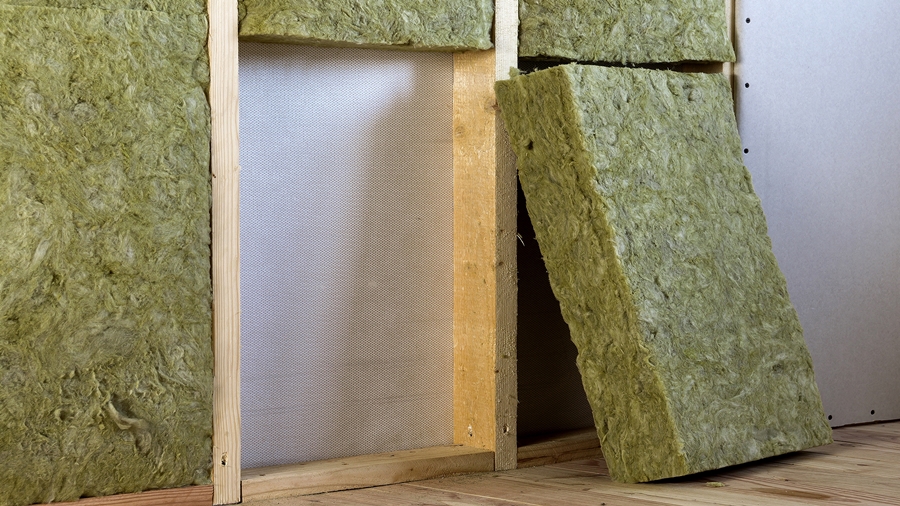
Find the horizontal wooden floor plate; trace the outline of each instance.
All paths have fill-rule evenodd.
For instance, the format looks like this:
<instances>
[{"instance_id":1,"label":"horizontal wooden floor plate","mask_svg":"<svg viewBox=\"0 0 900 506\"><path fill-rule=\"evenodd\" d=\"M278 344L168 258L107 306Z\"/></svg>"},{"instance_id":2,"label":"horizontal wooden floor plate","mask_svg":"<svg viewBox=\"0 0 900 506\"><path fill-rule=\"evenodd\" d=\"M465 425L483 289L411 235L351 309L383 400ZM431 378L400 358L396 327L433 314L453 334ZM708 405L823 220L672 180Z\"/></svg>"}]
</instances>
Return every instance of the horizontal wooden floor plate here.
<instances>
[{"instance_id":1,"label":"horizontal wooden floor plate","mask_svg":"<svg viewBox=\"0 0 900 506\"><path fill-rule=\"evenodd\" d=\"M155 490L130 494L124 494L101 497L87 498L72 502L53 503L58 506L177 506L211 506L213 502L213 485Z\"/></svg>"},{"instance_id":2,"label":"horizontal wooden floor plate","mask_svg":"<svg viewBox=\"0 0 900 506\"><path fill-rule=\"evenodd\" d=\"M494 452L463 446L442 446L409 450L290 465L268 467L242 470L242 500L268 499L393 484L464 473L493 471L494 467Z\"/></svg>"},{"instance_id":3,"label":"horizontal wooden floor plate","mask_svg":"<svg viewBox=\"0 0 900 506\"><path fill-rule=\"evenodd\" d=\"M551 437L529 441L518 448L518 468L532 467L588 458L600 458L602 454L597 433L594 427L555 435Z\"/></svg>"},{"instance_id":4,"label":"horizontal wooden floor plate","mask_svg":"<svg viewBox=\"0 0 900 506\"><path fill-rule=\"evenodd\" d=\"M652 483L628 484L612 482L602 459L589 459L518 470L430 480L420 482L273 501L262 501L252 506L315 506L325 504L332 506L532 506L693 506L733 505L739 506L872 505L900 505L900 421L863 427L839 428L834 431L834 444L710 472Z\"/></svg>"}]
</instances>

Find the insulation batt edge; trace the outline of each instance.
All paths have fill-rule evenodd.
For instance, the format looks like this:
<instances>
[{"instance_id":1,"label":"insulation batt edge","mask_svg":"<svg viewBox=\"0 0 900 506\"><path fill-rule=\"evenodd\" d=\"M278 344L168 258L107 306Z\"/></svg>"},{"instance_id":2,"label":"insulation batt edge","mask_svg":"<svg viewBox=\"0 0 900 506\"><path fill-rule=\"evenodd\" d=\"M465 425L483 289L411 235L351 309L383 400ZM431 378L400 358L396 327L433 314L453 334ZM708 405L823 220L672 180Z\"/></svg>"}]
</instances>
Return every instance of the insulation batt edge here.
<instances>
[{"instance_id":1,"label":"insulation batt edge","mask_svg":"<svg viewBox=\"0 0 900 506\"><path fill-rule=\"evenodd\" d=\"M345 46L436 51L454 51L492 48L491 33L493 17L493 2L489 0L361 0L341 1L303 0L239 0L240 38L245 41L289 43L326 46Z\"/></svg>"},{"instance_id":2,"label":"insulation batt edge","mask_svg":"<svg viewBox=\"0 0 900 506\"><path fill-rule=\"evenodd\" d=\"M212 419L209 132L207 28L206 15L127 10L85 9L0 5L0 196L0 505L25 505L210 482Z\"/></svg>"},{"instance_id":3,"label":"insulation batt edge","mask_svg":"<svg viewBox=\"0 0 900 506\"><path fill-rule=\"evenodd\" d=\"M572 64L516 77L496 84L499 103L518 161L519 178L552 286L579 352L578 364L611 476L618 481L642 482L714 469L829 443L831 438L798 317L789 299L785 281L772 252L763 211L742 161L729 84L724 76Z\"/></svg>"},{"instance_id":4,"label":"insulation batt edge","mask_svg":"<svg viewBox=\"0 0 900 506\"><path fill-rule=\"evenodd\" d=\"M548 57L582 61L636 63L666 63L687 61L734 62L735 56L727 30L725 3L721 0L652 0L615 2L590 0L519 0L520 30L519 55L525 57Z\"/></svg>"}]
</instances>

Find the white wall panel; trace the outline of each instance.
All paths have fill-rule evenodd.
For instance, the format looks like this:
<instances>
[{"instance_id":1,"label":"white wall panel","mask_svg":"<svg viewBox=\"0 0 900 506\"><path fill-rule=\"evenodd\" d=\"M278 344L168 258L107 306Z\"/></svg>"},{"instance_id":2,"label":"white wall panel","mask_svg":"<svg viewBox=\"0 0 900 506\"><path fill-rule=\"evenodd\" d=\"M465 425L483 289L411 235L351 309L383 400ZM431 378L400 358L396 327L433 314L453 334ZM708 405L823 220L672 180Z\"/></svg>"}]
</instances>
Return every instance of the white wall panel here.
<instances>
[{"instance_id":1,"label":"white wall panel","mask_svg":"<svg viewBox=\"0 0 900 506\"><path fill-rule=\"evenodd\" d=\"M736 70L738 121L745 148L745 159L766 212L775 253L786 276L791 297L798 310L812 356L825 407L833 425L900 418L900 92L900 4L894 0L866 0L858 2L824 1L740 0L737 12L738 64Z\"/></svg>"}]
</instances>

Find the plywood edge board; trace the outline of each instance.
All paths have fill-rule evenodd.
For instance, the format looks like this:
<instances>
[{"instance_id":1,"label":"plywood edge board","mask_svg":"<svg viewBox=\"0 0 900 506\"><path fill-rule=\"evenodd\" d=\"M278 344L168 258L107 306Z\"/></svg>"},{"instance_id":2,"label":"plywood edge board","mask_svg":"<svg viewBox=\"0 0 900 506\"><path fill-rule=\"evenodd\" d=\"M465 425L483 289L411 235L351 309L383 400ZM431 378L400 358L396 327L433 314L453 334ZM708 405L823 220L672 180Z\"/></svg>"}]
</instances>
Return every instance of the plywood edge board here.
<instances>
[{"instance_id":1,"label":"plywood edge board","mask_svg":"<svg viewBox=\"0 0 900 506\"><path fill-rule=\"evenodd\" d=\"M457 445L401 451L291 465L267 467L243 470L243 497L245 501L313 494L408 482L457 474L490 471L494 468L494 452Z\"/></svg>"},{"instance_id":2,"label":"plywood edge board","mask_svg":"<svg viewBox=\"0 0 900 506\"><path fill-rule=\"evenodd\" d=\"M598 435L594 427L580 430L571 431L540 439L518 448L518 468L538 466L589 458L602 457Z\"/></svg>"},{"instance_id":3,"label":"plywood edge board","mask_svg":"<svg viewBox=\"0 0 900 506\"><path fill-rule=\"evenodd\" d=\"M454 103L453 126L454 176L454 443L495 451L497 469L515 468L516 375L515 341L516 335L516 180L515 165L497 109L493 88L495 80L507 78L510 67L516 67L517 27L517 1L502 0L495 3L495 49L457 53L454 57Z\"/></svg>"},{"instance_id":4,"label":"plywood edge board","mask_svg":"<svg viewBox=\"0 0 900 506\"><path fill-rule=\"evenodd\" d=\"M239 273L239 246L238 87L237 0L208 0L209 24L210 87L209 94L211 113L212 235L213 324L215 363L214 394L213 474L215 504L231 504L240 502L240 318Z\"/></svg>"},{"instance_id":5,"label":"plywood edge board","mask_svg":"<svg viewBox=\"0 0 900 506\"><path fill-rule=\"evenodd\" d=\"M179 488L156 490L139 493L114 495L105 497L87 498L72 502L53 503L58 506L170 506L174 505L183 506L208 506L212 504L213 486L194 486Z\"/></svg>"}]
</instances>

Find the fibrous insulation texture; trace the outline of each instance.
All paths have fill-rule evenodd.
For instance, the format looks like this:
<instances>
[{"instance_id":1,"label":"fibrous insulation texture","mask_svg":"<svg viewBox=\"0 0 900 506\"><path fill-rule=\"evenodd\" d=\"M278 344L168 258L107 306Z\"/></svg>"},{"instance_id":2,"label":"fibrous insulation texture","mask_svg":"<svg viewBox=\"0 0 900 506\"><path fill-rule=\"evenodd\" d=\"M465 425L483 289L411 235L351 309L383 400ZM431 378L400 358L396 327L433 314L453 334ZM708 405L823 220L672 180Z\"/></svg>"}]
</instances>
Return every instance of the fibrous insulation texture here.
<instances>
[{"instance_id":1,"label":"fibrous insulation texture","mask_svg":"<svg viewBox=\"0 0 900 506\"><path fill-rule=\"evenodd\" d=\"M205 15L207 7L206 1L202 0L0 0L0 5L11 5L41 7L50 7L72 9L134 10L141 10L151 12L165 12L171 14L194 14Z\"/></svg>"},{"instance_id":2,"label":"fibrous insulation texture","mask_svg":"<svg viewBox=\"0 0 900 506\"><path fill-rule=\"evenodd\" d=\"M382 47L397 49L428 50L448 50L487 49L492 47L491 34L493 15L493 2L489 0L362 0L340 1L305 0L239 0L241 40L335 46Z\"/></svg>"},{"instance_id":3,"label":"fibrous insulation texture","mask_svg":"<svg viewBox=\"0 0 900 506\"><path fill-rule=\"evenodd\" d=\"M651 70L567 65L497 83L499 103L518 159L520 181L552 286L579 352L578 363L611 475L619 481L647 481L723 467L828 443L831 438L797 315L788 297L786 283L773 254L762 209L742 161L728 82L722 75L688 74Z\"/></svg>"},{"instance_id":4,"label":"fibrous insulation texture","mask_svg":"<svg viewBox=\"0 0 900 506\"><path fill-rule=\"evenodd\" d=\"M520 29L519 56L560 58L582 61L637 63L696 61L730 62L736 59L727 31L725 7L723 0L657 0L635 1L557 0L519 0Z\"/></svg>"},{"instance_id":5,"label":"fibrous insulation texture","mask_svg":"<svg viewBox=\"0 0 900 506\"><path fill-rule=\"evenodd\" d=\"M135 10L87 9L0 5L0 292L0 505L23 505L210 482L212 395L209 139L208 73L206 16Z\"/></svg>"}]
</instances>

